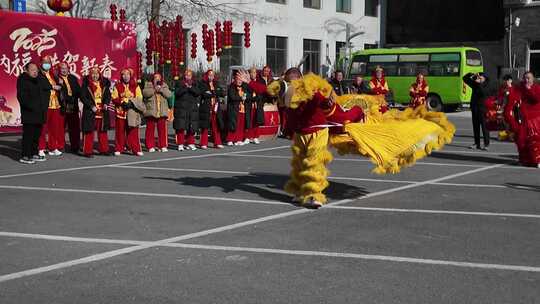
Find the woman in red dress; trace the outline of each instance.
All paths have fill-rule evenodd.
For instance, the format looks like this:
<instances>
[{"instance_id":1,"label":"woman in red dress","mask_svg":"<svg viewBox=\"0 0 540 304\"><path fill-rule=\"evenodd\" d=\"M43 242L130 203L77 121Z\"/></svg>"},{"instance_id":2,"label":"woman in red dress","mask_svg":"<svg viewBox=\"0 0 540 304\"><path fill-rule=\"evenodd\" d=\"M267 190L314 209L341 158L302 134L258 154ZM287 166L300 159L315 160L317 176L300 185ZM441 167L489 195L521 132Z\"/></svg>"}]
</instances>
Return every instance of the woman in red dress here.
<instances>
[{"instance_id":1,"label":"woman in red dress","mask_svg":"<svg viewBox=\"0 0 540 304\"><path fill-rule=\"evenodd\" d=\"M410 88L410 92L411 100L408 107L415 108L421 106L425 107L427 94L429 93L429 87L427 83L423 74L419 72L416 79L416 82L412 84Z\"/></svg>"}]
</instances>

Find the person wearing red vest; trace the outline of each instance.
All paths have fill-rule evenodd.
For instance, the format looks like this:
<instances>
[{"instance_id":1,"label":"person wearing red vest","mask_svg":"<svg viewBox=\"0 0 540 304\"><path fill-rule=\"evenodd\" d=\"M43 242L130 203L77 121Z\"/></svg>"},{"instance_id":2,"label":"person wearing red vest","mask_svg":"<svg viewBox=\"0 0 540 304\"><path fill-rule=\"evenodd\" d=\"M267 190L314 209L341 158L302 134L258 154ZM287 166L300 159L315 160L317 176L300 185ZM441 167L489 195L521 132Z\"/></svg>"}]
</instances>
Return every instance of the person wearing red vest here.
<instances>
[{"instance_id":1,"label":"person wearing red vest","mask_svg":"<svg viewBox=\"0 0 540 304\"><path fill-rule=\"evenodd\" d=\"M49 105L47 113L47 120L45 126L42 130L39 142L39 156L45 156L45 150L48 149L51 156L57 156L62 155L61 149L62 151L64 149L65 141L64 116L62 115L60 99L59 98L59 93L62 88L58 83L58 79L54 75L52 69L52 60L51 56L47 55L42 57L41 68L41 73L45 76L52 87L51 93L49 99Z\"/></svg>"},{"instance_id":2,"label":"person wearing red vest","mask_svg":"<svg viewBox=\"0 0 540 304\"><path fill-rule=\"evenodd\" d=\"M80 148L80 134L81 130L80 126L79 107L79 102L81 91L81 87L76 76L70 73L69 67L66 62L61 62L59 65L59 76L58 74L59 83L62 87L60 94L60 98L65 121L69 134L70 144L72 153L78 153Z\"/></svg>"},{"instance_id":3,"label":"person wearing red vest","mask_svg":"<svg viewBox=\"0 0 540 304\"><path fill-rule=\"evenodd\" d=\"M141 156L143 155L141 147L139 133L139 128L141 121L141 114L145 107L142 101L142 93L133 76L133 71L130 69L123 69L121 72L121 81L115 85L112 94L112 100L116 109L116 122L115 126L116 130L115 134L116 144L114 155L117 156L126 151L126 143L128 148L134 155Z\"/></svg>"},{"instance_id":4,"label":"person wearing red vest","mask_svg":"<svg viewBox=\"0 0 540 304\"><path fill-rule=\"evenodd\" d=\"M375 70L372 73L372 78L369 83L370 88L373 95L378 95L385 96L389 93L389 89L387 81L386 82L384 71L382 67L378 66L377 66ZM383 114L384 113L388 110L388 106L386 104L381 106L380 110Z\"/></svg>"},{"instance_id":5,"label":"person wearing red vest","mask_svg":"<svg viewBox=\"0 0 540 304\"><path fill-rule=\"evenodd\" d=\"M95 134L97 134L98 142L98 150L101 155L109 155L109 145L107 132L110 128L109 112L108 108L111 102L111 98L110 81L101 76L99 67L96 66L90 69L90 73L83 81L81 92L81 101L83 105L82 117L83 147L83 155L89 158L93 157L94 143Z\"/></svg>"},{"instance_id":6,"label":"person wearing red vest","mask_svg":"<svg viewBox=\"0 0 540 304\"><path fill-rule=\"evenodd\" d=\"M161 74L155 73L153 76L151 81L147 81L142 92L146 108L145 116L147 121L145 136L145 141L148 152L152 153L156 151L155 146L155 132L156 126L158 133L158 150L162 152L167 152L168 142L167 122L168 116L168 100L172 95L167 84L164 82Z\"/></svg>"},{"instance_id":7,"label":"person wearing red vest","mask_svg":"<svg viewBox=\"0 0 540 304\"><path fill-rule=\"evenodd\" d=\"M426 107L426 99L429 92L429 87L426 80L425 81L425 76L421 73L419 73L416 78L416 82L411 85L410 90L410 95L411 99L409 105L412 108L416 108L422 106Z\"/></svg>"}]
</instances>

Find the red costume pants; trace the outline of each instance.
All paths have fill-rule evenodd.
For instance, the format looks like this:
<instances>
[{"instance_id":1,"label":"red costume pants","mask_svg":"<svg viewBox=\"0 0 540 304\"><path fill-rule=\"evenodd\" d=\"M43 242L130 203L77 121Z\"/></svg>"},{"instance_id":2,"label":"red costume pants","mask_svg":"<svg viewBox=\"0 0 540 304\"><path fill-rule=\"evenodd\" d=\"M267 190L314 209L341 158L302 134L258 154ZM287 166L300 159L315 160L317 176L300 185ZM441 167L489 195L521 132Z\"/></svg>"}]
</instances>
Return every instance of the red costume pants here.
<instances>
[{"instance_id":1,"label":"red costume pants","mask_svg":"<svg viewBox=\"0 0 540 304\"><path fill-rule=\"evenodd\" d=\"M245 113L238 113L237 116L236 130L234 131L229 131L227 135L227 142L240 142L244 140L244 135L245 117Z\"/></svg>"},{"instance_id":2,"label":"red costume pants","mask_svg":"<svg viewBox=\"0 0 540 304\"><path fill-rule=\"evenodd\" d=\"M145 140L146 148L149 149L155 148L155 130L157 125L158 139L158 148L167 148L168 144L167 123L167 117L162 117L158 118L152 117L147 117L146 123Z\"/></svg>"},{"instance_id":3,"label":"red costume pants","mask_svg":"<svg viewBox=\"0 0 540 304\"><path fill-rule=\"evenodd\" d=\"M218 145L222 145L221 131L220 131L217 120L217 116L215 112L211 113L211 120L210 122L211 124L214 147L217 147ZM200 145L203 146L208 146L208 129L201 129L201 134Z\"/></svg>"},{"instance_id":4,"label":"red costume pants","mask_svg":"<svg viewBox=\"0 0 540 304\"><path fill-rule=\"evenodd\" d=\"M245 130L246 134L245 137L249 139L258 139L259 137L259 126L257 125L256 118L257 116L256 109L252 109L251 114L251 128Z\"/></svg>"},{"instance_id":5,"label":"red costume pants","mask_svg":"<svg viewBox=\"0 0 540 304\"><path fill-rule=\"evenodd\" d=\"M190 131L186 132L185 130L181 129L176 131L176 141L177 145L194 145L195 143L195 135L193 131Z\"/></svg>"},{"instance_id":6,"label":"red costume pants","mask_svg":"<svg viewBox=\"0 0 540 304\"><path fill-rule=\"evenodd\" d=\"M121 153L126 151L126 146L130 150L135 154L142 151L140 143L139 132L139 127L127 127L127 120L123 119L117 118L115 128L116 128L115 133L116 140L115 151Z\"/></svg>"},{"instance_id":7,"label":"red costume pants","mask_svg":"<svg viewBox=\"0 0 540 304\"><path fill-rule=\"evenodd\" d=\"M103 122L101 118L95 118L95 131L89 132L85 132L83 135L83 153L86 155L92 155L93 153L94 138L94 134L97 133L98 141L99 145L97 150L101 153L108 153L109 151L108 138L107 131L102 131L102 124Z\"/></svg>"},{"instance_id":8,"label":"red costume pants","mask_svg":"<svg viewBox=\"0 0 540 304\"><path fill-rule=\"evenodd\" d=\"M59 109L48 109L46 123L43 128L41 134L39 142L39 150L43 150L47 149L51 151L58 149L59 150L63 150L65 145L65 126L64 117Z\"/></svg>"}]
</instances>

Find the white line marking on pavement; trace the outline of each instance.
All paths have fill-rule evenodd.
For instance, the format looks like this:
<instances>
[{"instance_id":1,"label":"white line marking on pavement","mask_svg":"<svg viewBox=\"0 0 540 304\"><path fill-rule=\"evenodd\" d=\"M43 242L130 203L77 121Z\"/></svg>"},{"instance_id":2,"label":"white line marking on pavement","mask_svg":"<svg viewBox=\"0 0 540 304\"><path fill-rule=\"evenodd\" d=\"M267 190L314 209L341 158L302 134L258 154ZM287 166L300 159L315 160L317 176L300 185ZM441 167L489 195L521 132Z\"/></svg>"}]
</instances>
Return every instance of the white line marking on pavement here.
<instances>
[{"instance_id":1,"label":"white line marking on pavement","mask_svg":"<svg viewBox=\"0 0 540 304\"><path fill-rule=\"evenodd\" d=\"M95 190L64 188L41 187L21 186L0 185L0 189L32 190L39 191L43 191L77 193L99 194L112 195L142 196L149 197L162 197L186 199L191 199L213 201L222 201L263 204L276 205L281 205L294 206L290 203L275 201L244 199L240 199L220 197L203 196L185 195L176 194L154 193L139 192L117 191Z\"/></svg>"},{"instance_id":2,"label":"white line marking on pavement","mask_svg":"<svg viewBox=\"0 0 540 304\"><path fill-rule=\"evenodd\" d=\"M459 173L449 175L442 177L424 181L406 185L377 192L371 193L361 197L353 199L346 199L330 204L335 206L349 203L358 200L362 200L370 198L395 192L409 189L414 188L447 180L484 171L504 166L504 164L498 164L490 166L487 167L479 168Z\"/></svg>"},{"instance_id":3,"label":"white line marking on pavement","mask_svg":"<svg viewBox=\"0 0 540 304\"><path fill-rule=\"evenodd\" d=\"M475 151L455 150L441 150L439 151L433 151L433 153L446 154L461 154L459 153L465 154L486 155L494 155L504 157L516 157L519 155L515 153L495 152L491 152L481 151L475 152Z\"/></svg>"},{"instance_id":4,"label":"white line marking on pavement","mask_svg":"<svg viewBox=\"0 0 540 304\"><path fill-rule=\"evenodd\" d=\"M174 157L168 158L147 160L130 162L108 164L88 166L69 168L46 170L31 172L13 174L5 175L0 175L0 179L3 178L10 178L54 173L66 172L89 169L93 169L110 167L114 167L124 165L131 165L160 162L177 160L202 158L218 156L225 156L233 154L242 153L249 153L269 151L287 148L291 146L279 146L277 147L265 148L261 149L241 151L228 152L222 153L211 153L198 155L194 155Z\"/></svg>"},{"instance_id":5,"label":"white line marking on pavement","mask_svg":"<svg viewBox=\"0 0 540 304\"><path fill-rule=\"evenodd\" d=\"M361 207L351 206L336 206L330 204L324 208L332 209L355 210L366 211L385 212L408 213L420 213L431 214L454 215L481 216L509 217L522 218L529 218L540 219L540 214L530 214L508 213L484 212L459 211L445 210L412 209L390 208Z\"/></svg>"},{"instance_id":6,"label":"white line marking on pavement","mask_svg":"<svg viewBox=\"0 0 540 304\"><path fill-rule=\"evenodd\" d=\"M191 249L241 252L274 254L295 255L318 257L326 257L352 259L375 260L421 264L430 264L444 266L450 266L485 269L515 271L536 272L540 272L540 267L515 265L476 263L457 261L426 259L380 255L349 253L299 250L289 250L265 248L226 246L178 243L166 243L154 246L155 242L150 242L127 240L105 239L85 238L64 236L7 232L0 232L0 236L37 239L89 243L128 245L138 245L154 247L161 247ZM4 280L18 278L12 275Z\"/></svg>"},{"instance_id":7,"label":"white line marking on pavement","mask_svg":"<svg viewBox=\"0 0 540 304\"><path fill-rule=\"evenodd\" d=\"M513 271L532 272L540 272L540 267L514 265L492 264L454 261L445 260L425 259L382 255L362 254L348 253L330 252L295 250L289 250L243 247L219 246L178 243L173 244L169 244L169 247L176 247L194 249L216 250L223 251L234 251L258 253L283 254L290 255L313 256L323 257L346 258L395 262L422 264L427 264L445 266L453 266L458 267Z\"/></svg>"},{"instance_id":8,"label":"white line marking on pavement","mask_svg":"<svg viewBox=\"0 0 540 304\"><path fill-rule=\"evenodd\" d=\"M65 268L97 261L99 261L118 256L154 247L161 246L171 243L177 242L226 231L255 224L282 218L298 214L313 212L312 210L302 209L297 209L295 210L285 212L233 224L206 230L194 233L187 234L144 244L101 253L82 258L59 263L47 266L30 269L0 276L0 283L11 280L34 275Z\"/></svg>"}]
</instances>

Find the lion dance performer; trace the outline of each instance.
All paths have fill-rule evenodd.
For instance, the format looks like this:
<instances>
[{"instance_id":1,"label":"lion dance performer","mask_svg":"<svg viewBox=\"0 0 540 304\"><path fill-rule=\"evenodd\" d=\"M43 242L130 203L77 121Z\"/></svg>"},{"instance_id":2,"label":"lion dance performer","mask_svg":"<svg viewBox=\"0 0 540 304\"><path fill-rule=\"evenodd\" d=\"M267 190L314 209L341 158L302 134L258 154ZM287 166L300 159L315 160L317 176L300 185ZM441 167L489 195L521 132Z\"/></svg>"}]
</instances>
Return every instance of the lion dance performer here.
<instances>
[{"instance_id":1,"label":"lion dance performer","mask_svg":"<svg viewBox=\"0 0 540 304\"><path fill-rule=\"evenodd\" d=\"M326 203L327 199L323 192L329 185L327 178L329 173L326 167L332 160L332 155L328 149L328 144L336 148L340 154L358 154L369 158L377 165L373 172L382 174L399 172L402 167L413 165L415 161L429 154L433 149L439 149L446 143L450 142L456 129L448 120L443 113L428 112L424 107L409 108L401 112L397 110L387 110L380 105L384 103L384 96L362 95L349 95L337 96L328 82L316 75L310 73L304 77L297 68L287 70L283 81L276 81L269 85L268 94L282 97L286 106L293 110L292 115L295 121L292 149L293 156L290 178L284 189L294 196L294 201L308 208L317 208Z\"/></svg>"}]
</instances>

